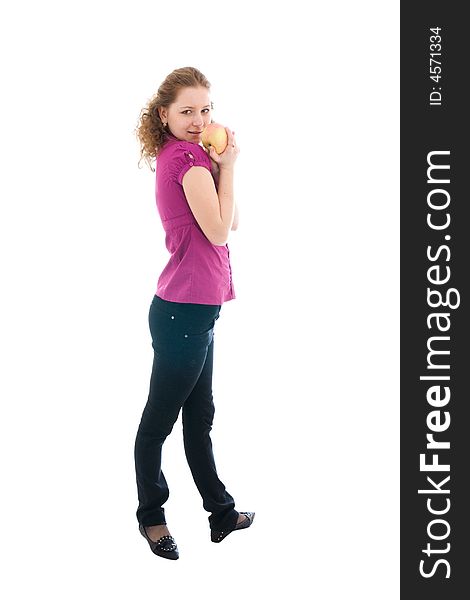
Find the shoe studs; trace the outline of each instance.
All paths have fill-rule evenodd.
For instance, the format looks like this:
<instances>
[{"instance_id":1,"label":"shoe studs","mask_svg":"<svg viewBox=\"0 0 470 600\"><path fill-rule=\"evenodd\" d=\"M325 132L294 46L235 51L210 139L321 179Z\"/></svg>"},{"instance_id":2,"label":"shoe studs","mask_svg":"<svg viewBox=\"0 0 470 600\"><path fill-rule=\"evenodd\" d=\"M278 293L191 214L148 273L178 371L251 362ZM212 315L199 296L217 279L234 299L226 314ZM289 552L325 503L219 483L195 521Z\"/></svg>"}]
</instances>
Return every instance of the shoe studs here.
<instances>
[{"instance_id":1,"label":"shoe studs","mask_svg":"<svg viewBox=\"0 0 470 600\"><path fill-rule=\"evenodd\" d=\"M157 542L157 546L159 546L161 550L166 551L171 551L175 550L177 546L173 537L169 535L165 535L167 536L162 536ZM163 546L163 542L166 540L170 540L172 541L171 545L170 545L166 547Z\"/></svg>"},{"instance_id":2,"label":"shoe studs","mask_svg":"<svg viewBox=\"0 0 470 600\"><path fill-rule=\"evenodd\" d=\"M139 527L141 532L146 538L149 543L152 552L165 558L174 559L178 559L178 550L177 545L172 535L166 535L159 538L156 542L150 539L146 531L145 526L141 525Z\"/></svg>"}]
</instances>

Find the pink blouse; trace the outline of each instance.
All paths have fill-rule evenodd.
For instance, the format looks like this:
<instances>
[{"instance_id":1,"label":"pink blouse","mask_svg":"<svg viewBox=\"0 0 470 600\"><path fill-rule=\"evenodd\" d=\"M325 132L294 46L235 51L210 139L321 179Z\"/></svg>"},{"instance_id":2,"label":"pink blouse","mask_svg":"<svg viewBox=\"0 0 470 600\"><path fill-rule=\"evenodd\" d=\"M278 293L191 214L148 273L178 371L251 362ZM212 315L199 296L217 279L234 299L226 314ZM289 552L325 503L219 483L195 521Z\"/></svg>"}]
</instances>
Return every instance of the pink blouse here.
<instances>
[{"instance_id":1,"label":"pink blouse","mask_svg":"<svg viewBox=\"0 0 470 600\"><path fill-rule=\"evenodd\" d=\"M170 255L169 261L159 276L156 293L162 299L176 302L217 305L235 298L229 254L228 244L221 246L214 245L206 237L193 215L185 196L181 180L191 166L205 166L210 172L211 166L210 158L199 144L181 140L170 134L167 140L157 156L156 165L156 204L166 235L165 242Z\"/></svg>"}]
</instances>

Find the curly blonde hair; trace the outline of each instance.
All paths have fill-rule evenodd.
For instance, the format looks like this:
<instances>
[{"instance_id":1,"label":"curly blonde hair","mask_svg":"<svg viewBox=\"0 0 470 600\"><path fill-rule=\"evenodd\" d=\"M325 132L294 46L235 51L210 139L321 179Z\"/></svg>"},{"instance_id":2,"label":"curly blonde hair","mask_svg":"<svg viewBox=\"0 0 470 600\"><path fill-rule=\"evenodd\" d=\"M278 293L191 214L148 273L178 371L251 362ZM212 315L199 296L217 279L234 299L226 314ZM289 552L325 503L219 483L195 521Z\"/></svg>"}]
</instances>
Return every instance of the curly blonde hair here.
<instances>
[{"instance_id":1,"label":"curly blonde hair","mask_svg":"<svg viewBox=\"0 0 470 600\"><path fill-rule=\"evenodd\" d=\"M140 159L138 163L139 168L142 160L145 160L152 171L155 171L152 165L162 147L166 140L168 133L162 123L158 109L162 106L166 108L175 101L179 90L185 87L196 87L200 86L205 87L210 91L210 84L206 77L197 69L193 67L182 67L174 70L168 75L158 89L157 93L150 99L147 105L141 111L135 132L141 146L140 153Z\"/></svg>"}]
</instances>

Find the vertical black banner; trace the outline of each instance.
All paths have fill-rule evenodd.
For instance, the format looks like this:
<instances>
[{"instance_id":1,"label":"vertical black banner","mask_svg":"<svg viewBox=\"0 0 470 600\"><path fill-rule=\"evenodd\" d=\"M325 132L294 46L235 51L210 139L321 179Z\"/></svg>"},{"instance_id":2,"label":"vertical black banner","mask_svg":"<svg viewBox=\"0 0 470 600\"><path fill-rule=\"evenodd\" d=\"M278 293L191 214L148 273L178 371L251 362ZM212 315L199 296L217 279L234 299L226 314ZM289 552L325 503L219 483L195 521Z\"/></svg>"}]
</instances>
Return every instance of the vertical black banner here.
<instances>
[{"instance_id":1,"label":"vertical black banner","mask_svg":"<svg viewBox=\"0 0 470 600\"><path fill-rule=\"evenodd\" d=\"M401 2L401 257L401 599L461 599L470 595L470 504L469 500L470 434L470 399L466 381L470 374L469 282L470 234L468 176L470 165L468 148L469 130L469 104L464 91L468 86L469 26L463 14L465 2Z\"/></svg>"}]
</instances>

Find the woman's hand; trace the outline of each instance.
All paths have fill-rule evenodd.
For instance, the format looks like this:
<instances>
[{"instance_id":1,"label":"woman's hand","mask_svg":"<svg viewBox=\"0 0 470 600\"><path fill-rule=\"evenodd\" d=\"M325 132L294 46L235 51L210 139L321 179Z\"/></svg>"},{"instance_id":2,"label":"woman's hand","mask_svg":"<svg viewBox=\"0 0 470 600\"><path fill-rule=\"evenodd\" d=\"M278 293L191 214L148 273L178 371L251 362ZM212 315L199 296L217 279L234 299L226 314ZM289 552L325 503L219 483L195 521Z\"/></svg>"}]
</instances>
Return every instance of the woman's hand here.
<instances>
[{"instance_id":1,"label":"woman's hand","mask_svg":"<svg viewBox=\"0 0 470 600\"><path fill-rule=\"evenodd\" d=\"M226 169L224 168L232 169L240 151L235 140L234 133L227 127L225 127L228 140L227 146L224 151L220 154L216 152L213 146L210 147L208 153L211 160L211 165L215 163L214 169L217 170L217 176L221 168L222 169Z\"/></svg>"}]
</instances>

